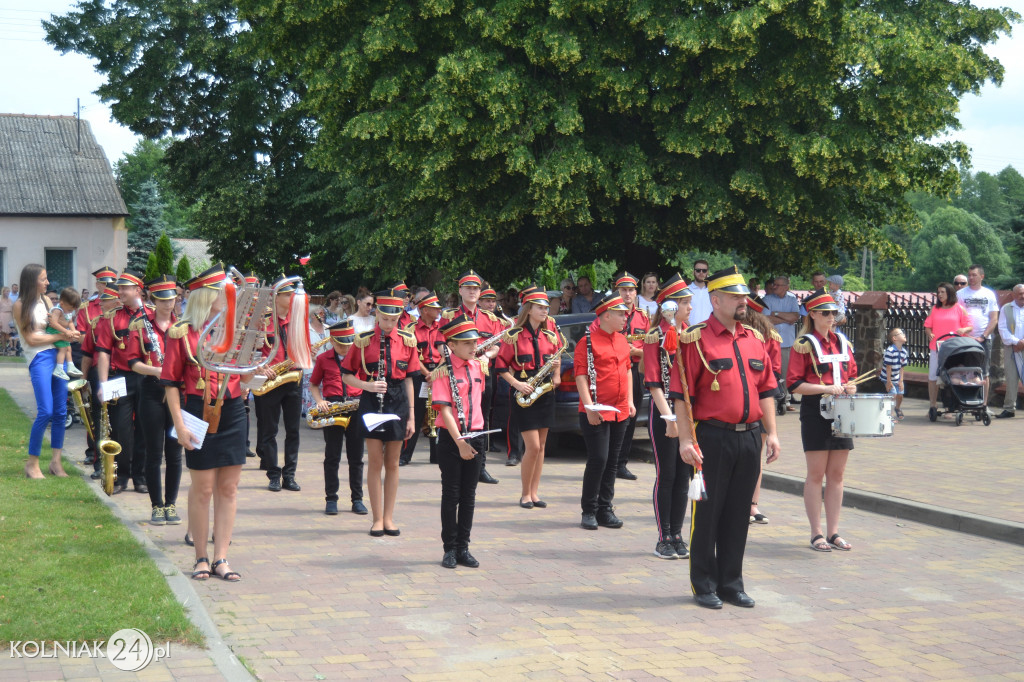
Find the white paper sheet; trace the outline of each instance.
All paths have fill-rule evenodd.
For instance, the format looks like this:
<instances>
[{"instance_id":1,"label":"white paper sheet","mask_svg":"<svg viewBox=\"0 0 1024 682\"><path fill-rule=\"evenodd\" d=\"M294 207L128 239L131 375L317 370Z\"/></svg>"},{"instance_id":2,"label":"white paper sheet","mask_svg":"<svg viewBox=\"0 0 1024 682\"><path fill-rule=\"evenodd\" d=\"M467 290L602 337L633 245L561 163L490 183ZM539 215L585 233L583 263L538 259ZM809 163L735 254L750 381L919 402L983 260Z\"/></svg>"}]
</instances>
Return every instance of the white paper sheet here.
<instances>
[{"instance_id":1,"label":"white paper sheet","mask_svg":"<svg viewBox=\"0 0 1024 682\"><path fill-rule=\"evenodd\" d=\"M469 432L460 436L459 440L471 439L476 437L493 433L497 433L501 431L501 429L493 429L481 431Z\"/></svg>"},{"instance_id":2,"label":"white paper sheet","mask_svg":"<svg viewBox=\"0 0 1024 682\"><path fill-rule=\"evenodd\" d=\"M425 399L429 396L430 392L430 382L425 380L422 384L418 394L418 398Z\"/></svg>"},{"instance_id":3,"label":"white paper sheet","mask_svg":"<svg viewBox=\"0 0 1024 682\"><path fill-rule=\"evenodd\" d=\"M666 420L668 422L675 422L677 421L677 417L673 414L674 415L660 415L662 419Z\"/></svg>"},{"instance_id":4,"label":"white paper sheet","mask_svg":"<svg viewBox=\"0 0 1024 682\"><path fill-rule=\"evenodd\" d=\"M363 415L363 419L367 429L371 432L386 422L400 419L398 415L385 413L368 413Z\"/></svg>"},{"instance_id":5,"label":"white paper sheet","mask_svg":"<svg viewBox=\"0 0 1024 682\"><path fill-rule=\"evenodd\" d=\"M181 412L184 425L192 435L192 441L197 449L202 449L207 432L209 427L209 423L183 410ZM170 430L170 437L177 439L177 434L176 429L172 426Z\"/></svg>"},{"instance_id":6,"label":"white paper sheet","mask_svg":"<svg viewBox=\"0 0 1024 682\"><path fill-rule=\"evenodd\" d=\"M127 395L126 381L124 377L118 377L101 383L101 393L104 402L124 397Z\"/></svg>"},{"instance_id":7,"label":"white paper sheet","mask_svg":"<svg viewBox=\"0 0 1024 682\"><path fill-rule=\"evenodd\" d=\"M585 409L594 412L621 412L617 407L601 404L591 404L589 405L585 405Z\"/></svg>"}]
</instances>

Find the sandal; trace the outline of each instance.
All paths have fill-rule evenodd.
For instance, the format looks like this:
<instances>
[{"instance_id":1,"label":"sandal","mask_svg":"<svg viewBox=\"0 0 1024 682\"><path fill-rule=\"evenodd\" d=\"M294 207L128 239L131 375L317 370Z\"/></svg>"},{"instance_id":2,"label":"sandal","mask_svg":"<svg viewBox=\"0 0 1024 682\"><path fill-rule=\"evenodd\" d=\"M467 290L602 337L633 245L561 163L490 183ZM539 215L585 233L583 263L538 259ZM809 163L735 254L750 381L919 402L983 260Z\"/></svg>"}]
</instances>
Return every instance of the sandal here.
<instances>
[{"instance_id":1,"label":"sandal","mask_svg":"<svg viewBox=\"0 0 1024 682\"><path fill-rule=\"evenodd\" d=\"M209 564L209 559L205 557L196 560L193 569L194 569L191 576L193 580L206 580L210 578L211 574L211 569L197 569L198 565L205 563Z\"/></svg>"},{"instance_id":2,"label":"sandal","mask_svg":"<svg viewBox=\"0 0 1024 682\"><path fill-rule=\"evenodd\" d=\"M827 542L822 534L818 534L811 539L810 545L813 550L821 552L830 552L831 550L828 542Z\"/></svg>"},{"instance_id":3,"label":"sandal","mask_svg":"<svg viewBox=\"0 0 1024 682\"><path fill-rule=\"evenodd\" d=\"M760 512L750 516L750 523L755 524L768 524L770 519Z\"/></svg>"},{"instance_id":4,"label":"sandal","mask_svg":"<svg viewBox=\"0 0 1024 682\"><path fill-rule=\"evenodd\" d=\"M847 551L852 550L852 545L846 541L836 533L827 540L830 546L838 550Z\"/></svg>"},{"instance_id":5,"label":"sandal","mask_svg":"<svg viewBox=\"0 0 1024 682\"><path fill-rule=\"evenodd\" d=\"M222 574L216 571L216 567L222 564L228 567L228 562L225 557L214 562L211 566L213 573L223 580L230 582L237 582L241 580L241 574L233 571L227 571Z\"/></svg>"}]
</instances>

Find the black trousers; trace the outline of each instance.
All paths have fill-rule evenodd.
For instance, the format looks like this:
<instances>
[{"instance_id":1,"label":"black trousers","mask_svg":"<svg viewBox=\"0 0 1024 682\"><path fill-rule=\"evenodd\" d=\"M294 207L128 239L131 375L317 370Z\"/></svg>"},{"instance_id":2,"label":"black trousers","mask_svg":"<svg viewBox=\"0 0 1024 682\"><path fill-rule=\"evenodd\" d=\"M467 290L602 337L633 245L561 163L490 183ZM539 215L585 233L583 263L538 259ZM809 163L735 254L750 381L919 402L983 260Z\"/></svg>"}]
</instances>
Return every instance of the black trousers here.
<instances>
[{"instance_id":1,"label":"black trousers","mask_svg":"<svg viewBox=\"0 0 1024 682\"><path fill-rule=\"evenodd\" d=\"M633 402L638 414L626 420L627 425L625 434L623 440L623 445L620 450L617 465L618 469L625 467L628 462L633 440L635 428L641 405L643 393L643 388L639 370L639 363L635 362L631 364Z\"/></svg>"},{"instance_id":2,"label":"black trousers","mask_svg":"<svg viewBox=\"0 0 1024 682\"><path fill-rule=\"evenodd\" d=\"M728 595L743 591L742 566L749 524L749 507L760 470L761 432L757 429L739 433L711 426L705 422L697 424L696 435L704 457L702 469L707 491L707 500L694 502L691 514L690 566L691 588L695 594L717 593Z\"/></svg>"},{"instance_id":3,"label":"black trousers","mask_svg":"<svg viewBox=\"0 0 1024 682\"><path fill-rule=\"evenodd\" d=\"M108 417L110 421L111 438L121 446L121 453L116 457L117 468L117 483L124 486L130 478L135 485L144 484L146 460L144 435L141 426L141 419L135 418L141 409L141 375L134 372L113 372L107 375L109 379L124 377L127 391L125 396L118 399L116 403L108 403Z\"/></svg>"},{"instance_id":4,"label":"black trousers","mask_svg":"<svg viewBox=\"0 0 1024 682\"><path fill-rule=\"evenodd\" d=\"M145 479L152 505L160 507L176 503L182 474L182 447L177 440L169 435L173 423L167 403L164 388L155 377L143 377L141 384L142 397L138 420L142 425L146 456ZM162 489L160 471L165 460L166 462L165 481Z\"/></svg>"},{"instance_id":5,"label":"black trousers","mask_svg":"<svg viewBox=\"0 0 1024 682\"><path fill-rule=\"evenodd\" d=\"M585 413L579 413L580 425L587 451L587 460L584 473L581 503L582 513L590 514L611 512L619 451L624 445L623 441L629 420L616 422L602 421L600 425L594 426L590 424Z\"/></svg>"},{"instance_id":6,"label":"black trousers","mask_svg":"<svg viewBox=\"0 0 1024 682\"><path fill-rule=\"evenodd\" d=\"M441 510L441 535L444 551L468 549L475 507L475 497L485 449L485 437L480 436L467 441L478 453L472 460L463 460L460 456L455 442L446 430L439 430L437 453L442 485Z\"/></svg>"},{"instance_id":7,"label":"black trousers","mask_svg":"<svg viewBox=\"0 0 1024 682\"><path fill-rule=\"evenodd\" d=\"M417 373L413 378L414 411L415 429L412 437L405 441L400 456L400 461L410 462L420 435L427 408L426 398L418 397L425 379L422 374ZM428 438L431 464L436 462L436 438L432 439Z\"/></svg>"},{"instance_id":8,"label":"black trousers","mask_svg":"<svg viewBox=\"0 0 1024 682\"><path fill-rule=\"evenodd\" d=\"M99 386L98 374L96 370L95 363L90 368L86 378L87 378L91 391L91 399L89 413L91 420L93 433L99 436L100 412L100 402L97 398ZM87 457L93 457L93 462L94 470L97 471L101 469L101 461L96 452L95 441L86 431L87 446L85 451Z\"/></svg>"},{"instance_id":9,"label":"black trousers","mask_svg":"<svg viewBox=\"0 0 1024 682\"><path fill-rule=\"evenodd\" d=\"M648 428L655 460L656 474L653 495L655 518L658 528L660 541L669 540L681 534L686 510L688 488L693 472L692 466L683 462L679 454L678 438L670 438L666 435L667 423L661 416L655 403L652 399L649 404Z\"/></svg>"},{"instance_id":10,"label":"black trousers","mask_svg":"<svg viewBox=\"0 0 1024 682\"><path fill-rule=\"evenodd\" d=\"M257 452L266 470L268 479L294 479L297 466L300 436L299 431L302 403L300 382L291 382L280 386L261 396L255 396L255 405L257 417ZM284 452L284 467L279 466L277 439L279 424L283 414L285 431Z\"/></svg>"},{"instance_id":11,"label":"black trousers","mask_svg":"<svg viewBox=\"0 0 1024 682\"><path fill-rule=\"evenodd\" d=\"M364 441L362 430L358 422L352 422L349 427L331 426L323 428L325 444L324 462L325 496L326 501L337 501L340 486L339 471L342 445L345 445L351 501L360 501L364 498L362 485L364 465L363 461ZM353 412L350 419L358 419ZM342 400L340 397L333 400Z\"/></svg>"}]
</instances>

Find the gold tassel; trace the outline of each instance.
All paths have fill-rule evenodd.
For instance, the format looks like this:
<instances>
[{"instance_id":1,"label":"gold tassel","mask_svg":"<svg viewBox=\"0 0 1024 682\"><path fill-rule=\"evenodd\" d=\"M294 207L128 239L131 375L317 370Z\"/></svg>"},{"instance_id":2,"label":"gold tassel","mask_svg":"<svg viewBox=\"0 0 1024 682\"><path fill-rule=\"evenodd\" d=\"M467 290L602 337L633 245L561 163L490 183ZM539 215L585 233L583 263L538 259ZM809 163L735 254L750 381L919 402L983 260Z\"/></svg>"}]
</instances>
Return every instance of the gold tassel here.
<instances>
[{"instance_id":1,"label":"gold tassel","mask_svg":"<svg viewBox=\"0 0 1024 682\"><path fill-rule=\"evenodd\" d=\"M201 376L200 376L196 383L196 389L200 391L202 391L205 389L206 383L203 377Z\"/></svg>"},{"instance_id":2,"label":"gold tassel","mask_svg":"<svg viewBox=\"0 0 1024 682\"><path fill-rule=\"evenodd\" d=\"M520 379L526 379L528 376L524 368L522 371L521 369Z\"/></svg>"},{"instance_id":3,"label":"gold tassel","mask_svg":"<svg viewBox=\"0 0 1024 682\"><path fill-rule=\"evenodd\" d=\"M720 390L720 386L717 380L716 376L710 387L712 391L718 391Z\"/></svg>"},{"instance_id":4,"label":"gold tassel","mask_svg":"<svg viewBox=\"0 0 1024 682\"><path fill-rule=\"evenodd\" d=\"M119 348L120 350L124 350L125 349L125 345L122 338L122 340L119 341Z\"/></svg>"}]
</instances>

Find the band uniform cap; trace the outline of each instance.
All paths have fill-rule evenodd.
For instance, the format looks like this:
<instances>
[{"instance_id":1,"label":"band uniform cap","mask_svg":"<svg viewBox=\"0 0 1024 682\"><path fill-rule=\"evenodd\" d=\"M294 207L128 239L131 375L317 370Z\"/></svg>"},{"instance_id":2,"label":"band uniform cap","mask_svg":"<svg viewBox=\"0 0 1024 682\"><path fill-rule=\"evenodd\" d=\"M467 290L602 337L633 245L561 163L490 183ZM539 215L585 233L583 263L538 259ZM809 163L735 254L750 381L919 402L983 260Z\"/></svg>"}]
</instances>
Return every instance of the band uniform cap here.
<instances>
[{"instance_id":1,"label":"band uniform cap","mask_svg":"<svg viewBox=\"0 0 1024 682\"><path fill-rule=\"evenodd\" d=\"M540 289L539 285L535 283L532 283L526 287L519 292L518 295L520 302L523 302L526 296L531 293L538 291Z\"/></svg>"},{"instance_id":2,"label":"band uniform cap","mask_svg":"<svg viewBox=\"0 0 1024 682\"><path fill-rule=\"evenodd\" d=\"M812 311L839 311L839 306L829 293L822 289L818 289L811 294L804 302L805 309L809 312Z\"/></svg>"},{"instance_id":3,"label":"band uniform cap","mask_svg":"<svg viewBox=\"0 0 1024 682\"><path fill-rule=\"evenodd\" d=\"M752 293L747 295L747 305L756 312L763 313L763 312L767 306L766 302L758 295Z\"/></svg>"},{"instance_id":4,"label":"band uniform cap","mask_svg":"<svg viewBox=\"0 0 1024 682\"><path fill-rule=\"evenodd\" d=\"M332 341L347 345L353 343L355 336L354 323L350 320L346 319L328 327L329 334Z\"/></svg>"},{"instance_id":5,"label":"band uniform cap","mask_svg":"<svg viewBox=\"0 0 1024 682\"><path fill-rule=\"evenodd\" d=\"M629 310L628 306L624 302L621 296L617 294L607 294L596 304L593 310L598 316L608 311L621 311L625 312Z\"/></svg>"},{"instance_id":6,"label":"band uniform cap","mask_svg":"<svg viewBox=\"0 0 1024 682\"><path fill-rule=\"evenodd\" d=\"M497 300L497 295L494 289L489 287L485 288L481 291L480 300Z\"/></svg>"},{"instance_id":7,"label":"band uniform cap","mask_svg":"<svg viewBox=\"0 0 1024 682\"><path fill-rule=\"evenodd\" d=\"M442 307L435 292L431 291L428 295L425 296L416 304L418 309L428 308L434 308L441 309Z\"/></svg>"},{"instance_id":8,"label":"band uniform cap","mask_svg":"<svg viewBox=\"0 0 1024 682\"><path fill-rule=\"evenodd\" d=\"M117 279L116 286L134 286L143 287L143 274L133 270L129 270L125 269Z\"/></svg>"},{"instance_id":9,"label":"band uniform cap","mask_svg":"<svg viewBox=\"0 0 1024 682\"><path fill-rule=\"evenodd\" d=\"M177 286L176 279L168 275L163 275L146 283L146 288L154 299L167 300L176 298L177 294L176 290Z\"/></svg>"},{"instance_id":10,"label":"band uniform cap","mask_svg":"<svg viewBox=\"0 0 1024 682\"><path fill-rule=\"evenodd\" d=\"M296 289L295 282L289 282L277 291L277 294L293 293ZM276 287L280 283L287 278L284 274L273 283L272 287Z\"/></svg>"},{"instance_id":11,"label":"band uniform cap","mask_svg":"<svg viewBox=\"0 0 1024 682\"><path fill-rule=\"evenodd\" d=\"M113 282L117 279L117 272L108 266L103 266L91 274L95 277L94 278L106 284Z\"/></svg>"},{"instance_id":12,"label":"band uniform cap","mask_svg":"<svg viewBox=\"0 0 1024 682\"><path fill-rule=\"evenodd\" d=\"M474 340L480 338L475 322L464 315L460 314L441 327L441 331L446 341L461 340Z\"/></svg>"},{"instance_id":13,"label":"band uniform cap","mask_svg":"<svg viewBox=\"0 0 1024 682\"><path fill-rule=\"evenodd\" d=\"M664 283L656 295L656 301L659 306L667 300L678 300L692 296L692 292L688 287L684 279L679 273L676 273Z\"/></svg>"},{"instance_id":14,"label":"band uniform cap","mask_svg":"<svg viewBox=\"0 0 1024 682\"><path fill-rule=\"evenodd\" d=\"M260 281L254 272L251 272L244 276L245 284L252 285L258 285Z\"/></svg>"},{"instance_id":15,"label":"band uniform cap","mask_svg":"<svg viewBox=\"0 0 1024 682\"><path fill-rule=\"evenodd\" d=\"M716 272L707 279L707 287L709 292L718 290L726 293L745 294L749 294L750 292L744 277L739 271L737 266L733 265Z\"/></svg>"},{"instance_id":16,"label":"band uniform cap","mask_svg":"<svg viewBox=\"0 0 1024 682\"><path fill-rule=\"evenodd\" d=\"M392 289L389 289L374 293L376 310L385 315L400 315L404 310L405 302L404 297L400 295Z\"/></svg>"},{"instance_id":17,"label":"band uniform cap","mask_svg":"<svg viewBox=\"0 0 1024 682\"><path fill-rule=\"evenodd\" d=\"M614 289L623 288L638 288L638 279L627 271L624 271L622 275L617 278L614 284Z\"/></svg>"},{"instance_id":18,"label":"band uniform cap","mask_svg":"<svg viewBox=\"0 0 1024 682\"><path fill-rule=\"evenodd\" d=\"M399 280L387 288L391 289L393 292L405 294L408 293L409 289L405 282L403 280Z\"/></svg>"},{"instance_id":19,"label":"band uniform cap","mask_svg":"<svg viewBox=\"0 0 1024 682\"><path fill-rule=\"evenodd\" d=\"M528 303L532 303L549 307L550 305L550 300L545 290L542 289L536 290L526 294L522 299L521 303L524 305Z\"/></svg>"},{"instance_id":20,"label":"band uniform cap","mask_svg":"<svg viewBox=\"0 0 1024 682\"><path fill-rule=\"evenodd\" d=\"M209 288L218 289L222 287L226 278L226 274L222 264L218 263L185 283L185 288L192 291L202 288Z\"/></svg>"},{"instance_id":21,"label":"band uniform cap","mask_svg":"<svg viewBox=\"0 0 1024 682\"><path fill-rule=\"evenodd\" d=\"M844 285L844 279L842 275L836 274L827 278L827 281L833 284L835 284L841 287Z\"/></svg>"},{"instance_id":22,"label":"band uniform cap","mask_svg":"<svg viewBox=\"0 0 1024 682\"><path fill-rule=\"evenodd\" d=\"M100 294L99 299L102 300L113 300L119 298L119 293L117 289L111 285L113 283L108 283Z\"/></svg>"},{"instance_id":23,"label":"band uniform cap","mask_svg":"<svg viewBox=\"0 0 1024 682\"><path fill-rule=\"evenodd\" d=\"M472 269L460 275L458 283L459 287L466 286L473 286L482 287L482 277Z\"/></svg>"}]
</instances>

